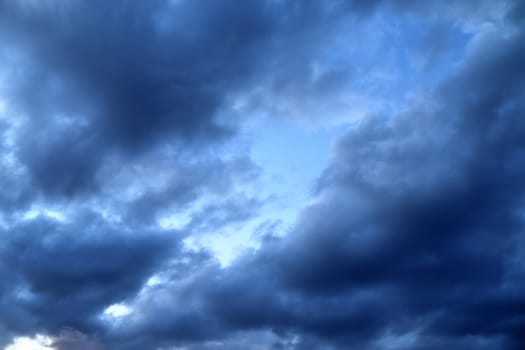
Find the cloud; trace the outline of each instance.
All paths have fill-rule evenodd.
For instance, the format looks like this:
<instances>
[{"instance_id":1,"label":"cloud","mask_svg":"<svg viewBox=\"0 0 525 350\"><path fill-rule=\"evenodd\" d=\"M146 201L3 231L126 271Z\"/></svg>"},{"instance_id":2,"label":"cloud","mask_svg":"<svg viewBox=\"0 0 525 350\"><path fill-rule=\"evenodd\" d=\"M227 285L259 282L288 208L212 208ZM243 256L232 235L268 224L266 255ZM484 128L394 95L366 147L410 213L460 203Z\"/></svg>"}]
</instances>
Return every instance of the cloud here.
<instances>
[{"instance_id":1,"label":"cloud","mask_svg":"<svg viewBox=\"0 0 525 350\"><path fill-rule=\"evenodd\" d=\"M6 89L14 113L26 115L29 121L18 133L18 156L27 167L35 186L48 195L71 195L91 190L96 184L96 173L101 163L112 153L137 154L163 143L201 147L225 138L235 129L237 121L229 107L235 94L253 85L271 69L280 72L279 63L284 51L289 59L290 47L299 34L310 47L319 45L319 37L314 36L321 23L337 17L335 9L328 10L328 4L311 2L260 2L253 4L230 0L219 4L211 0L206 5L190 2L151 1L146 4L129 2L123 4L81 1L63 4L48 0L39 4L28 2L2 2L2 47L4 67L10 83Z\"/></svg>"},{"instance_id":2,"label":"cloud","mask_svg":"<svg viewBox=\"0 0 525 350\"><path fill-rule=\"evenodd\" d=\"M72 329L66 329L60 332L59 337L53 340L51 347L56 350L73 350L71 349L80 350L102 350L103 346L97 341L79 332Z\"/></svg>"},{"instance_id":3,"label":"cloud","mask_svg":"<svg viewBox=\"0 0 525 350\"><path fill-rule=\"evenodd\" d=\"M174 279L137 302L137 308L150 311L131 319L148 344L177 343L191 347L207 339L228 339L238 331L269 329L284 338L296 336L297 340L285 348L303 348L306 341L314 349L359 347L365 349L397 348L396 343L407 349L438 349L443 347L467 349L518 349L524 344L520 331L523 326L523 285L520 272L523 258L522 215L525 170L522 166L524 129L518 118L523 114L524 72L516 65L524 54L521 33L510 36L484 36L471 48L460 69L421 99L416 99L407 110L393 117L378 115L356 124L337 141L332 162L319 180L319 201L304 211L290 234L284 238L268 237L259 250L247 254L225 269L207 265L184 282ZM161 295L166 296L161 308L171 308L172 312L161 313L152 302Z\"/></svg>"},{"instance_id":4,"label":"cloud","mask_svg":"<svg viewBox=\"0 0 525 350\"><path fill-rule=\"evenodd\" d=\"M525 51L521 5L509 0L492 8L487 1L474 10L469 2L331 1L170 1L124 2L82 1L68 2L0 1L0 60L5 63L0 91L8 97L7 118L1 119L0 224L0 332L6 345L18 336L51 335L55 350L70 349L282 349L492 349L517 350L524 346L525 308L524 260L525 124L521 119L525 111ZM248 249L224 268L207 250L190 249L184 241L260 216L267 223L273 222L263 214L267 197L257 180L263 170L250 159L250 151L230 151L240 143L235 134L245 118L281 101L291 111L304 100L305 109L334 114L333 103L357 88L391 102L348 124L341 136L334 140L330 162L317 180L313 201L304 207L286 236L272 232L271 223L255 249ZM370 53L389 48L374 64L397 67L402 85L398 94L364 74L382 72L363 69ZM377 39L371 51L350 50L343 39L350 27L372 30L381 20L389 23L367 37ZM104 318L104 311L114 304L126 306L126 314ZM236 110L237 98L250 102ZM417 29L423 35L414 39L408 33ZM382 42L397 37L395 46ZM420 62L420 72L411 63Z\"/></svg>"},{"instance_id":5,"label":"cloud","mask_svg":"<svg viewBox=\"0 0 525 350\"><path fill-rule=\"evenodd\" d=\"M3 243L0 254L2 260L7 269L2 272L4 282L1 290L3 315L2 322L13 331L30 331L35 328L48 331L55 331L65 325L96 329L98 315L108 306L138 292L149 277L170 255L181 249L177 237L167 232L154 231L144 228L115 226L91 213L82 217L75 217L71 223L63 223L47 218L38 218L23 222L1 231Z\"/></svg>"}]
</instances>

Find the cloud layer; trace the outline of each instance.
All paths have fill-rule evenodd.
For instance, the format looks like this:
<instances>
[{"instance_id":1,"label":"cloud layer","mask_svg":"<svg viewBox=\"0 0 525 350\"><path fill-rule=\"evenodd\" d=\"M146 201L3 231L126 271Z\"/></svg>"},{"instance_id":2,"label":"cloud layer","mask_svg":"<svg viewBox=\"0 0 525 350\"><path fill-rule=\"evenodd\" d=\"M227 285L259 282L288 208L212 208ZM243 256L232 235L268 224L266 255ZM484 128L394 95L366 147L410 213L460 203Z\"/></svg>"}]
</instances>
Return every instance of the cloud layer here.
<instances>
[{"instance_id":1,"label":"cloud layer","mask_svg":"<svg viewBox=\"0 0 525 350\"><path fill-rule=\"evenodd\" d=\"M470 1L266 1L56 1L0 1L0 271L0 347L16 343L15 338L47 334L52 349L320 349L494 349L517 350L525 347L525 244L524 231L525 165L525 12L520 1L482 2L474 8ZM291 203L298 214L283 231L270 206L281 194L265 181L268 170L254 159L249 146L258 140L257 122L286 119L312 129L338 129L326 168L315 176L310 203ZM237 244L242 246L228 264L221 264L213 250ZM220 234L232 231L249 235L250 242L238 242Z\"/></svg>"}]
</instances>

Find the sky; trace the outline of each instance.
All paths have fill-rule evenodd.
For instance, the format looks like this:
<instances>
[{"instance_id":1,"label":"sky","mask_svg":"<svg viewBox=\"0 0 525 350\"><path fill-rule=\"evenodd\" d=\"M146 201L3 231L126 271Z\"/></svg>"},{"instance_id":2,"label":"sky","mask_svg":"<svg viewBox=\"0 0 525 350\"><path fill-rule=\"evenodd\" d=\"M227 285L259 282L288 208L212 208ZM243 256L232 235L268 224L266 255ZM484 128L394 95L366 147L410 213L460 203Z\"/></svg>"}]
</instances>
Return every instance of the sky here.
<instances>
[{"instance_id":1,"label":"sky","mask_svg":"<svg viewBox=\"0 0 525 350\"><path fill-rule=\"evenodd\" d=\"M520 0L147 0L0 0L0 350L431 350L524 350L525 346L525 2Z\"/></svg>"}]
</instances>

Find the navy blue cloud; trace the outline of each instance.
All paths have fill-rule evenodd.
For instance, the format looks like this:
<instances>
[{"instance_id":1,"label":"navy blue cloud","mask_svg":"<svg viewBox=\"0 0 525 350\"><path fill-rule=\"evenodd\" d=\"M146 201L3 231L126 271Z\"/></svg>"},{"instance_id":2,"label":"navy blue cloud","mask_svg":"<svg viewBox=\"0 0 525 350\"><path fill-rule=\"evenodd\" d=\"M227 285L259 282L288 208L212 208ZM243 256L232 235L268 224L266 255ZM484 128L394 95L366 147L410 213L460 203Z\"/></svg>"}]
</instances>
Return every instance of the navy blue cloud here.
<instances>
[{"instance_id":1,"label":"navy blue cloud","mask_svg":"<svg viewBox=\"0 0 525 350\"><path fill-rule=\"evenodd\" d=\"M2 273L3 279L1 286L3 316L1 322L7 330L14 332L30 332L36 328L55 333L66 325L76 327L95 329L98 315L108 306L138 291L149 276L171 255L179 250L178 238L168 233L113 225L99 217L89 214L84 217L79 217L70 223L62 223L52 219L41 218L11 226L9 231L1 230L3 244L0 253L3 264L9 268Z\"/></svg>"},{"instance_id":2,"label":"navy blue cloud","mask_svg":"<svg viewBox=\"0 0 525 350\"><path fill-rule=\"evenodd\" d=\"M300 58L302 47L316 46L320 39L314 35L319 27L340 16L337 7L333 8L322 2L284 2L262 1L255 4L232 0L224 2L176 2L160 1L111 3L100 1L77 1L66 4L50 2L34 5L2 1L0 23L5 65L11 68L7 92L16 111L28 115L31 122L19 135L19 157L27 166L37 188L50 195L62 194L71 195L96 187L96 172L107 155L113 153L136 154L162 143L189 146L213 144L233 133L237 122L228 109L233 94L254 85L269 72L280 72L280 59ZM300 45L294 44L298 38L303 38Z\"/></svg>"},{"instance_id":3,"label":"navy blue cloud","mask_svg":"<svg viewBox=\"0 0 525 350\"><path fill-rule=\"evenodd\" d=\"M355 125L337 142L334 159L320 179L318 190L322 200L304 211L293 231L285 238L268 237L259 250L240 258L229 268L205 267L190 284L167 286L165 292L185 296L182 301L174 298L171 312L146 314L137 321L138 333L150 335L143 342L162 345L174 342L198 347L202 339L226 339L237 331L269 329L284 339L296 336L298 340L288 344L276 342L274 347L323 349L344 348L383 349L388 347L387 335L413 335L413 340L402 347L409 349L522 349L524 342L523 336L525 307L523 276L523 219L525 126L521 120L524 111L525 73L520 64L525 54L522 33L504 37L487 37L471 53L459 70L435 89L423 104L415 104L395 118L373 116ZM147 301L139 307L148 309Z\"/></svg>"},{"instance_id":4,"label":"navy blue cloud","mask_svg":"<svg viewBox=\"0 0 525 350\"><path fill-rule=\"evenodd\" d=\"M227 105L235 93L255 87L269 75L291 86L301 81L303 68L312 64L331 23L352 13L356 25L386 9L401 16L448 16L455 19L474 11L470 2L366 1L262 1L257 3L228 0L223 2L175 1L72 2L64 5L49 1L40 6L0 0L1 59L8 65L10 110L27 118L20 126L1 125L6 168L0 171L0 237L0 327L6 344L13 335L58 334L65 325L96 336L111 349L155 349L183 346L193 349L267 348L272 349L522 349L525 345L524 205L525 185L525 57L523 7L519 2L505 1L499 31L475 38L464 59L433 86L394 114L374 114L352 124L335 142L331 162L317 180L317 202L305 208L286 237L264 236L259 249L245 253L228 267L222 267L207 253L184 250L181 240L201 229L212 230L253 216L262 203L252 198L230 196L236 177L255 179L261 170L248 159L230 161L206 156L205 152L231 137L239 121L228 117ZM193 214L186 233L155 227L157 217L169 208L183 209L210 192L222 199L202 207ZM99 316L111 304L124 301L133 306L135 312L116 325L105 324ZM74 330L59 335L53 347L63 349L101 346ZM64 222L47 217L23 218L24 211L46 204L56 204L68 214ZM328 78L329 92L347 81L335 71ZM155 191L147 187L160 179L168 182ZM160 275L158 284L146 285L147 279ZM123 190L138 184L138 189L130 194ZM484 1L480 11L492 8Z\"/></svg>"}]
</instances>

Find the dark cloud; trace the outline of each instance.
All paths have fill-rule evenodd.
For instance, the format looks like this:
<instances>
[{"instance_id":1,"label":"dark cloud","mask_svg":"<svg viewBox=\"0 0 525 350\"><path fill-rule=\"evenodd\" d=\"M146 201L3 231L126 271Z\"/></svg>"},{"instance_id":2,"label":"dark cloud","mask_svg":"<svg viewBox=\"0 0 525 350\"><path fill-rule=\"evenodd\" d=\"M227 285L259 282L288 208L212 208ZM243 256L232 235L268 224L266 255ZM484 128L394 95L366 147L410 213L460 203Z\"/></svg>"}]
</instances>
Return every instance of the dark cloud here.
<instances>
[{"instance_id":1,"label":"dark cloud","mask_svg":"<svg viewBox=\"0 0 525 350\"><path fill-rule=\"evenodd\" d=\"M9 268L3 274L2 302L3 316L2 322L15 331L29 331L36 329L55 331L66 325L93 329L101 312L110 305L136 293L150 276L158 269L168 256L180 250L178 242L180 238L169 232L155 232L144 228L116 226L93 214L82 217L69 218L72 222L64 223L48 218L41 217L12 226L1 233L3 242L0 253L3 264Z\"/></svg>"},{"instance_id":2,"label":"dark cloud","mask_svg":"<svg viewBox=\"0 0 525 350\"><path fill-rule=\"evenodd\" d=\"M333 161L319 181L320 202L305 210L290 235L284 238L268 237L259 250L243 257L227 268L205 267L187 283L171 282L155 293L173 295L163 306L171 305L174 311L159 320L156 312L134 320L143 334L149 334L148 343L177 342L188 345L207 339L221 339L239 331L270 329L283 340L296 335L296 341L287 344L276 342L274 347L291 349L308 347L314 349L358 347L368 349L398 348L415 349L519 349L523 346L524 306L522 274L523 244L523 204L525 170L523 166L525 129L519 119L523 112L525 72L518 63L525 52L521 33L508 37L486 37L474 47L458 72L406 111L394 117L373 116L353 126L337 143ZM138 308L151 309L152 300L140 300Z\"/></svg>"},{"instance_id":3,"label":"dark cloud","mask_svg":"<svg viewBox=\"0 0 525 350\"><path fill-rule=\"evenodd\" d=\"M8 337L44 332L55 336L54 349L110 349L125 350L185 347L192 349L437 349L522 349L525 345L524 204L525 180L525 50L521 6L509 0L492 12L487 1L462 23L459 18L473 8L469 2L363 1L272 1L250 2L229 0L222 2L177 1L121 2L0 2L0 48L11 85L5 90L21 122L2 122L0 208L5 212L0 219L0 330ZM443 16L448 21L424 31L416 46L427 63L451 58L442 51L454 51L455 28L486 23L461 39L469 40L464 56L427 89L418 90L399 112L373 114L351 124L334 145L331 161L317 181L315 202L304 209L286 237L271 235L272 221L266 220L259 248L248 251L224 268L209 253L184 248L183 239L252 218L264 205L264 198L245 194L239 187L257 178L262 170L248 158L221 156L220 142L235 130L238 116L227 118L234 94L264 86L270 95L291 90L327 98L356 78L352 63L328 68L314 79L315 60L325 37L333 34L331 24L351 13L357 16L356 26L382 10L401 16ZM156 222L162 217L192 209L184 231L161 229ZM116 302L129 305L131 314L110 322L102 316L105 309ZM55 204L65 219L55 219L44 209Z\"/></svg>"},{"instance_id":4,"label":"dark cloud","mask_svg":"<svg viewBox=\"0 0 525 350\"><path fill-rule=\"evenodd\" d=\"M48 1L38 3L2 1L1 27L3 60L8 70L10 85L7 89L15 112L27 115L31 122L19 136L20 157L27 166L36 186L49 194L73 194L91 189L96 183L95 176L99 165L113 152L136 153L162 143L204 146L232 133L236 122L228 106L236 93L257 83L268 71L280 72L279 63L284 56L287 60L306 51L299 46L311 47L320 45L319 26L337 17L337 9L322 2L286 2L262 1L255 4L234 0L223 2L160 1L111 3L99 1L77 1L66 4Z\"/></svg>"}]
</instances>

